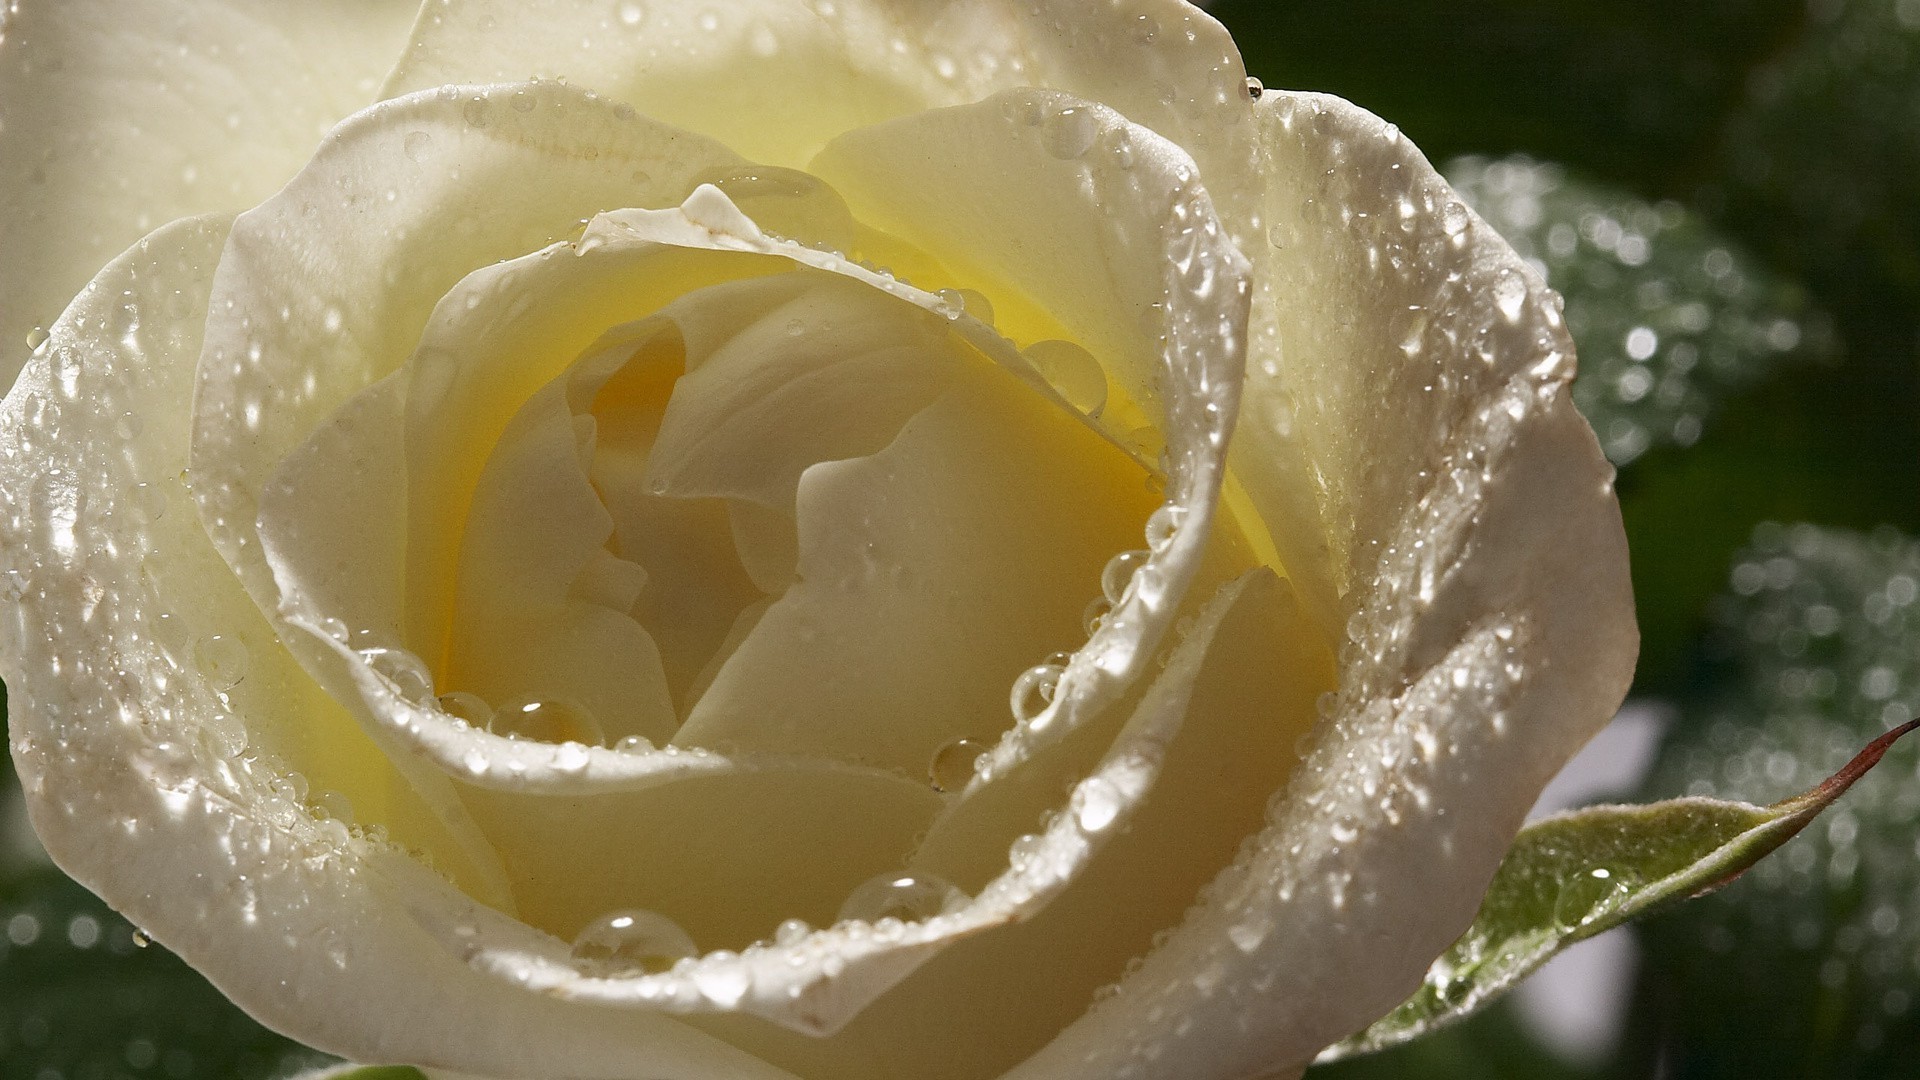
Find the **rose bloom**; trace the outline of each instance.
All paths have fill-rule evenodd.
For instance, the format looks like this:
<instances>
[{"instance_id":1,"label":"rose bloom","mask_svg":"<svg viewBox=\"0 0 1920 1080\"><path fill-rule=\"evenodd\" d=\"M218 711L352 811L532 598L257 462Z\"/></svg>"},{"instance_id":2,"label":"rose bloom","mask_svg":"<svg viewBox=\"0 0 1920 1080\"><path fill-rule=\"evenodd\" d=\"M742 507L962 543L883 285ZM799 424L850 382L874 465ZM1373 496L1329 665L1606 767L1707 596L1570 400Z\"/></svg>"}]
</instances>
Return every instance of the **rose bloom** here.
<instances>
[{"instance_id":1,"label":"rose bloom","mask_svg":"<svg viewBox=\"0 0 1920 1080\"><path fill-rule=\"evenodd\" d=\"M1565 391L1575 367L1556 299L1391 126L1338 99L1259 90L1221 26L1174 0L907 3L900 0L434 0L416 14L389 0L25 0L0 23L0 354L21 372L0 416L0 575L12 747L36 827L57 861L270 1026L346 1057L510 1078L1223 1078L1287 1074L1399 1002L1464 926L1536 791L1621 700L1637 644L1612 474Z\"/></svg>"}]
</instances>

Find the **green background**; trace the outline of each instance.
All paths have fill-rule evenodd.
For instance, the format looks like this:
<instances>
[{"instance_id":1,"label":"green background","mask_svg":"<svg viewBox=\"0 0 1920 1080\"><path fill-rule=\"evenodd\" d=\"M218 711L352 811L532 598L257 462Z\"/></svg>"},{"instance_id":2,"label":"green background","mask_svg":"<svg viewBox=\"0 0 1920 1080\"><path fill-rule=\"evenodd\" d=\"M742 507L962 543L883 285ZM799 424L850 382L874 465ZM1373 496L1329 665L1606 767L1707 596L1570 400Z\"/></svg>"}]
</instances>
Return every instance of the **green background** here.
<instances>
[{"instance_id":1,"label":"green background","mask_svg":"<svg viewBox=\"0 0 1920 1080\"><path fill-rule=\"evenodd\" d=\"M1614 448L1645 644L1635 695L1669 703L1677 715L1643 797L1699 792L1763 800L1786 794L1900 716L1920 711L1920 631L1906 622L1920 518L1920 0L1460 0L1357 0L1311 4L1237 0L1215 6L1267 87L1334 92L1396 122L1498 224L1501 175L1544 180L1551 192L1539 222L1511 227L1564 293L1583 361L1580 402L1601 433L1647 434ZM1897 751L1836 816L1724 893L1646 923L1625 1038L1605 1059L1561 1061L1505 1006L1402 1050L1315 1071L1322 1077L1920 1077L1920 785L1911 748ZM195 975L37 857L22 832L10 767L0 787L0 1080L277 1077L321 1059L251 1024ZM1653 355L1638 358L1631 332L1646 327L1661 340ZM1607 221L1649 242L1646 251L1620 246Z\"/></svg>"}]
</instances>

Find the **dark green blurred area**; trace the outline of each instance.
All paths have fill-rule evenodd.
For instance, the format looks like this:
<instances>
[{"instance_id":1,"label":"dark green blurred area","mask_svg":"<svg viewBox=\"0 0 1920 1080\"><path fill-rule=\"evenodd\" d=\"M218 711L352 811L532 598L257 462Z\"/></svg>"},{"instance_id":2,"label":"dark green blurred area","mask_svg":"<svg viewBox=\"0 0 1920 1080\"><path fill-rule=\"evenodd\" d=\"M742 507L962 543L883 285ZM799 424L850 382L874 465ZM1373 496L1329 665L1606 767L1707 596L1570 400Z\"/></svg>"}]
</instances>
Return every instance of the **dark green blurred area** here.
<instances>
[{"instance_id":1,"label":"dark green blurred area","mask_svg":"<svg viewBox=\"0 0 1920 1080\"><path fill-rule=\"evenodd\" d=\"M1619 476L1645 644L1635 693L1675 703L1678 719L1645 796L1710 790L1725 797L1774 798L1841 747L1856 747L1918 701L1920 631L1863 618L1898 585L1920 513L1920 0L1347 0L1338 4L1232 0L1214 6L1267 86L1337 93L1393 121L1442 166L1464 155L1555 163L1576 187L1683 214L1697 254L1723 244L1824 322L1832 344L1721 384L1695 440L1654 440ZM1909 750L1894 755L1838 832L1819 830L1725 893L1649 922L1624 1042L1608 1061L1560 1062L1507 1006L1401 1050L1313 1072L1312 1076L1408 1080L1920 1076L1918 802L1892 793L1920 789ZM131 928L52 869L0 846L0 1080L273 1077L315 1058L254 1025L160 947L137 948ZM1603 275L1566 277L1551 266L1570 308L1622 302ZM1611 337L1579 341L1584 356L1617 347L1617 323L1594 317ZM1806 523L1858 533L1761 531L1761 522ZM1610 398L1589 394L1604 436ZM8 826L14 794L0 790L0 832ZM1826 608L1841 621L1822 635Z\"/></svg>"}]
</instances>

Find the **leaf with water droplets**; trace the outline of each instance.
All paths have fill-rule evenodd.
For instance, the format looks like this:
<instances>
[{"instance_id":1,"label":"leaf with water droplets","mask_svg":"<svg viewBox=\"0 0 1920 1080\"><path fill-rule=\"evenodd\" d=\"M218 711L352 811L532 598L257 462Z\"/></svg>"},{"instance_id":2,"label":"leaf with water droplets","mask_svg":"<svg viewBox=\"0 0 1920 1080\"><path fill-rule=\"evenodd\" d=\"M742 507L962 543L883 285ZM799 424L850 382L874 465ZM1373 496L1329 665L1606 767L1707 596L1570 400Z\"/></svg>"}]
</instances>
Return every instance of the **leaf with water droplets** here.
<instances>
[{"instance_id":1,"label":"leaf with water droplets","mask_svg":"<svg viewBox=\"0 0 1920 1080\"><path fill-rule=\"evenodd\" d=\"M1570 174L1560 166L1517 156L1495 160L1467 157L1449 163L1446 175L1466 201L1565 297L1565 322L1577 345L1581 373L1572 390L1575 403L1593 425L1610 460L1623 466L1657 445L1692 446L1722 400L1770 375L1789 359L1830 356L1834 348L1828 320L1797 289L1779 280L1688 210L1673 202L1650 203ZM1446 219L1449 230L1470 228L1464 209Z\"/></svg>"},{"instance_id":2,"label":"leaf with water droplets","mask_svg":"<svg viewBox=\"0 0 1920 1080\"><path fill-rule=\"evenodd\" d=\"M1496 874L1473 926L1430 967L1425 981L1412 998L1362 1032L1322 1052L1321 1061L1336 1060L1393 1046L1465 1017L1486 1006L1561 949L1668 903L1722 888L1794 836L1876 764L1897 739L1920 726L1915 719L1879 736L1832 776L1804 794L1766 806L1698 797L1641 805L1591 807L1542 820L1522 832Z\"/></svg>"}]
</instances>

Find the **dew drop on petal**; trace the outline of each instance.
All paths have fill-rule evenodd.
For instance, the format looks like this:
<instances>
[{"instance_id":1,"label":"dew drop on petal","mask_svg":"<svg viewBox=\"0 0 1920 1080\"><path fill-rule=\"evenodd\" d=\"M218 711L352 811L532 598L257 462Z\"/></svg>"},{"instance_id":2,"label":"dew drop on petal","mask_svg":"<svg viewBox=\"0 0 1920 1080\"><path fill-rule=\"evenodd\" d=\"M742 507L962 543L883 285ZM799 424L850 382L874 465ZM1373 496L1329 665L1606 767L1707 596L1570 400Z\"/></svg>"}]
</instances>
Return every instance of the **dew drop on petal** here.
<instances>
[{"instance_id":1,"label":"dew drop on petal","mask_svg":"<svg viewBox=\"0 0 1920 1080\"><path fill-rule=\"evenodd\" d=\"M929 765L929 781L935 789L942 792L956 792L962 790L974 776L976 761L990 748L986 742L961 736L949 741L936 751Z\"/></svg>"},{"instance_id":2,"label":"dew drop on petal","mask_svg":"<svg viewBox=\"0 0 1920 1080\"><path fill-rule=\"evenodd\" d=\"M605 745L605 735L597 719L584 707L564 699L521 697L507 703L498 709L488 730L495 735L554 744L569 742L594 746Z\"/></svg>"},{"instance_id":3,"label":"dew drop on petal","mask_svg":"<svg viewBox=\"0 0 1920 1080\"><path fill-rule=\"evenodd\" d=\"M1071 802L1071 809L1081 830L1090 833L1106 829L1118 816L1123 806L1123 799L1118 789L1108 780L1095 776L1081 783L1076 789Z\"/></svg>"},{"instance_id":4,"label":"dew drop on petal","mask_svg":"<svg viewBox=\"0 0 1920 1080\"><path fill-rule=\"evenodd\" d=\"M1083 612L1083 628L1090 637L1098 632L1105 622L1112 610L1113 604L1103 596L1090 601Z\"/></svg>"},{"instance_id":5,"label":"dew drop on petal","mask_svg":"<svg viewBox=\"0 0 1920 1080\"><path fill-rule=\"evenodd\" d=\"M1148 518L1145 528L1145 539L1150 550L1157 553L1163 551L1171 544L1178 529L1186 514L1186 508L1173 504L1165 504L1160 507Z\"/></svg>"},{"instance_id":6,"label":"dew drop on petal","mask_svg":"<svg viewBox=\"0 0 1920 1080\"><path fill-rule=\"evenodd\" d=\"M1099 130L1098 122L1091 111L1084 107L1071 106L1060 109L1048 118L1044 134L1044 141L1047 151L1058 159L1069 160L1080 158L1093 146Z\"/></svg>"},{"instance_id":7,"label":"dew drop on petal","mask_svg":"<svg viewBox=\"0 0 1920 1080\"><path fill-rule=\"evenodd\" d=\"M1084 348L1072 342L1058 339L1038 342L1024 350L1024 357L1073 407L1089 417L1097 418L1105 406L1108 395L1108 385L1105 373L1096 358Z\"/></svg>"},{"instance_id":8,"label":"dew drop on petal","mask_svg":"<svg viewBox=\"0 0 1920 1080\"><path fill-rule=\"evenodd\" d=\"M574 940L571 953L573 959L585 972L602 977L617 977L660 973L667 970L679 961L698 955L698 947L684 929L667 917L645 909L625 909L602 916L583 928Z\"/></svg>"},{"instance_id":9,"label":"dew drop on petal","mask_svg":"<svg viewBox=\"0 0 1920 1080\"><path fill-rule=\"evenodd\" d=\"M1132 550L1119 553L1109 560L1103 569L1101 580L1102 592L1108 601L1116 605L1120 603L1138 570L1148 562L1149 552L1142 550Z\"/></svg>"},{"instance_id":10,"label":"dew drop on petal","mask_svg":"<svg viewBox=\"0 0 1920 1080\"><path fill-rule=\"evenodd\" d=\"M1010 708L1015 718L1023 722L1031 722L1052 703L1063 669L1058 665L1042 663L1026 670L1015 681L1010 693Z\"/></svg>"},{"instance_id":11,"label":"dew drop on petal","mask_svg":"<svg viewBox=\"0 0 1920 1080\"><path fill-rule=\"evenodd\" d=\"M493 722L494 712L490 705L478 695L462 691L456 691L438 696L437 702L441 711L476 728L485 729Z\"/></svg>"},{"instance_id":12,"label":"dew drop on petal","mask_svg":"<svg viewBox=\"0 0 1920 1080\"><path fill-rule=\"evenodd\" d=\"M929 919L964 901L966 895L942 878L924 873L889 872L874 877L852 891L839 911L838 920L874 922L887 917L912 922Z\"/></svg>"},{"instance_id":13,"label":"dew drop on petal","mask_svg":"<svg viewBox=\"0 0 1920 1080\"><path fill-rule=\"evenodd\" d=\"M359 650L360 658L404 701L422 703L433 697L433 677L420 657L404 649L374 647Z\"/></svg>"},{"instance_id":14,"label":"dew drop on petal","mask_svg":"<svg viewBox=\"0 0 1920 1080\"><path fill-rule=\"evenodd\" d=\"M193 639L192 651L195 665L215 691L225 691L237 685L246 676L249 656L247 646L238 638L230 635L212 634Z\"/></svg>"}]
</instances>

